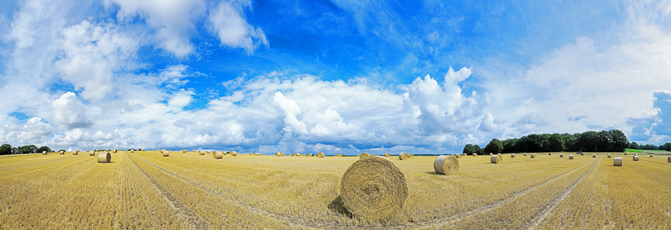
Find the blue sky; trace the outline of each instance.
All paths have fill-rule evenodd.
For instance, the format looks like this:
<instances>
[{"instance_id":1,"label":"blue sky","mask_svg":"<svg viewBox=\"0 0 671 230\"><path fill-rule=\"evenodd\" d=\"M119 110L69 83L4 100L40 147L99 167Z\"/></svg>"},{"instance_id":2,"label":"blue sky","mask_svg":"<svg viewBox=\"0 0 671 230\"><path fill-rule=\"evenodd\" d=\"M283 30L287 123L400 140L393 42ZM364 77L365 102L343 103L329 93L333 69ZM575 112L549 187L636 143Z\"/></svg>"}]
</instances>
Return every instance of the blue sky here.
<instances>
[{"instance_id":1,"label":"blue sky","mask_svg":"<svg viewBox=\"0 0 671 230\"><path fill-rule=\"evenodd\" d=\"M0 12L0 98L0 142L15 145L34 144L66 149L121 148L212 149L248 152L317 152L355 154L364 151L378 153L393 152L439 153L460 151L466 143L484 145L493 138L504 139L535 133L573 133L591 130L620 129L634 142L658 144L671 141L668 103L671 93L671 42L670 3L663 1L564 1L560 2L478 1L218 1L192 0L148 1L114 0L88 1L56 1L30 0L6 2Z\"/></svg>"}]
</instances>

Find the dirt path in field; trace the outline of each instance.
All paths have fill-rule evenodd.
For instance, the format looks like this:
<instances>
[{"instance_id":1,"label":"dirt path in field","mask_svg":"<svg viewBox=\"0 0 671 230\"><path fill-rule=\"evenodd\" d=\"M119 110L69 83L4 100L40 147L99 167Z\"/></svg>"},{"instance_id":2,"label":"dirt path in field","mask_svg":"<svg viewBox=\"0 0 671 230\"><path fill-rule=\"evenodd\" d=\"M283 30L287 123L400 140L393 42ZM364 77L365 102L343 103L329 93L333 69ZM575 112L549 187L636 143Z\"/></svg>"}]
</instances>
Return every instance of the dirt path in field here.
<instances>
[{"instance_id":1,"label":"dirt path in field","mask_svg":"<svg viewBox=\"0 0 671 230\"><path fill-rule=\"evenodd\" d=\"M560 194L560 195L550 202L550 205L545 208L544 210L540 211L532 221L528 228L529 229L537 229L540 224L544 221L547 216L554 211L554 210L572 191L592 170L598 163L601 159L601 156L590 168L587 172L586 172L568 188Z\"/></svg>"},{"instance_id":2,"label":"dirt path in field","mask_svg":"<svg viewBox=\"0 0 671 230\"><path fill-rule=\"evenodd\" d=\"M425 228L441 226L456 222L467 216L492 210L511 200L515 199L537 189L553 182L572 172L577 170L590 163L589 161L582 164L573 169L558 175L542 183L533 186L527 189L514 194L509 198L495 202L473 210L447 217L430 221L418 222L408 225L365 226L358 227L354 226L335 223L310 223L302 219L278 215L228 198L217 192L208 189L179 175L173 173L138 156L138 159L162 172L185 182L193 186L206 192L221 198L230 203L244 208L252 212L284 222L294 227L313 228L340 229L344 228L351 229L397 229L420 228Z\"/></svg>"},{"instance_id":3,"label":"dirt path in field","mask_svg":"<svg viewBox=\"0 0 671 230\"><path fill-rule=\"evenodd\" d=\"M187 220L189 224L189 229L206 229L209 224L204 222L198 217L189 209L184 205L182 204L180 200L174 197L159 184L140 167L137 164L130 156L128 152L127 154L128 158L132 164L136 167L158 193L169 203L170 207L177 211L178 215L182 218ZM139 159L144 161L142 158L137 158Z\"/></svg>"}]
</instances>

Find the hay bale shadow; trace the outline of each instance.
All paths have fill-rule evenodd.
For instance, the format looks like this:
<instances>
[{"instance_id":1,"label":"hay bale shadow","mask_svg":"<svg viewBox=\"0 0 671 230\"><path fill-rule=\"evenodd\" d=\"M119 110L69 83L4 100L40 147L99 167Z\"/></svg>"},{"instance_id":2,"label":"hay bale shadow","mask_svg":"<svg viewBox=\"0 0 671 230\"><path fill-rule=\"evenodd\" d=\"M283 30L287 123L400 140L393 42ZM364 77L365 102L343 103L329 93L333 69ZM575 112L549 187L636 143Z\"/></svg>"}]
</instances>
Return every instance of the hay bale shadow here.
<instances>
[{"instance_id":1,"label":"hay bale shadow","mask_svg":"<svg viewBox=\"0 0 671 230\"><path fill-rule=\"evenodd\" d=\"M347 210L344 205L344 203L341 197L342 196L338 196L328 205L328 209L332 211L348 217L348 218L352 218L353 217L352 213Z\"/></svg>"}]
</instances>

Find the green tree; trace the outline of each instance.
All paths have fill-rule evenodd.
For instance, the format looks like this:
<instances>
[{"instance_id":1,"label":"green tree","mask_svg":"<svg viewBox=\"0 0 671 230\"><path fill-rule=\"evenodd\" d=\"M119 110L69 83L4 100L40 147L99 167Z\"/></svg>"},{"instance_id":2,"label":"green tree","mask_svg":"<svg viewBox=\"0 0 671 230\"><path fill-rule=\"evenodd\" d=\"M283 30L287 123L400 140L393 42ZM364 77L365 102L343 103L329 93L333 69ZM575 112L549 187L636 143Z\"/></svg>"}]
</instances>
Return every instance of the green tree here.
<instances>
[{"instance_id":1,"label":"green tree","mask_svg":"<svg viewBox=\"0 0 671 230\"><path fill-rule=\"evenodd\" d=\"M10 144L4 144L0 146L0 155L3 155L12 154L12 148Z\"/></svg>"},{"instance_id":2,"label":"green tree","mask_svg":"<svg viewBox=\"0 0 671 230\"><path fill-rule=\"evenodd\" d=\"M579 150L582 151L591 152L596 151L596 144L598 140L598 133L594 131L586 131L588 132L581 133L577 141L578 141L580 148Z\"/></svg>"},{"instance_id":3,"label":"green tree","mask_svg":"<svg viewBox=\"0 0 671 230\"><path fill-rule=\"evenodd\" d=\"M618 130L611 130L609 131L611 138L611 147L609 151L620 152L624 152L627 147L629 146L629 142L627 137L626 136L622 131Z\"/></svg>"},{"instance_id":4,"label":"green tree","mask_svg":"<svg viewBox=\"0 0 671 230\"><path fill-rule=\"evenodd\" d=\"M49 147L45 146L41 146L37 151L37 153L40 153L44 151L51 152L51 149Z\"/></svg>"},{"instance_id":5,"label":"green tree","mask_svg":"<svg viewBox=\"0 0 671 230\"><path fill-rule=\"evenodd\" d=\"M496 154L501 153L503 150L503 146L500 140L496 139L491 140L486 146L484 150L485 154L491 153Z\"/></svg>"},{"instance_id":6,"label":"green tree","mask_svg":"<svg viewBox=\"0 0 671 230\"><path fill-rule=\"evenodd\" d=\"M474 152L480 155L483 155L484 154L484 150L479 147L479 145L474 145L473 148L474 148Z\"/></svg>"},{"instance_id":7,"label":"green tree","mask_svg":"<svg viewBox=\"0 0 671 230\"><path fill-rule=\"evenodd\" d=\"M464 147L463 152L464 153L468 155L472 155L475 151L475 149L474 149L472 144L468 144Z\"/></svg>"},{"instance_id":8,"label":"green tree","mask_svg":"<svg viewBox=\"0 0 671 230\"><path fill-rule=\"evenodd\" d=\"M639 145L635 142L631 142L629 146L630 149L639 149Z\"/></svg>"},{"instance_id":9,"label":"green tree","mask_svg":"<svg viewBox=\"0 0 671 230\"><path fill-rule=\"evenodd\" d=\"M665 150L667 151L671 151L671 143L668 142L664 144Z\"/></svg>"},{"instance_id":10,"label":"green tree","mask_svg":"<svg viewBox=\"0 0 671 230\"><path fill-rule=\"evenodd\" d=\"M549 151L556 152L564 151L565 148L564 143L563 136L557 133L555 133L550 136L548 140L549 147Z\"/></svg>"}]
</instances>

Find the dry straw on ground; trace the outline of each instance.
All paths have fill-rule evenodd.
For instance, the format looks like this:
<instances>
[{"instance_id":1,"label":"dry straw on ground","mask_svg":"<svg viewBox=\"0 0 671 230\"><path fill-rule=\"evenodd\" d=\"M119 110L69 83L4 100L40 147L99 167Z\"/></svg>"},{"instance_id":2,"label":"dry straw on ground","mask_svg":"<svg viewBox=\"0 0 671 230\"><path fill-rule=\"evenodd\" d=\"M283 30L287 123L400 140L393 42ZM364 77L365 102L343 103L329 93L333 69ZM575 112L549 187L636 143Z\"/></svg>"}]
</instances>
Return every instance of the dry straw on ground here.
<instances>
[{"instance_id":1,"label":"dry straw on ground","mask_svg":"<svg viewBox=\"0 0 671 230\"><path fill-rule=\"evenodd\" d=\"M622 166L623 161L622 157L614 157L613 164L615 166Z\"/></svg>"},{"instance_id":2,"label":"dry straw on ground","mask_svg":"<svg viewBox=\"0 0 671 230\"><path fill-rule=\"evenodd\" d=\"M324 158L324 153L323 152L319 152L317 155L318 158Z\"/></svg>"},{"instance_id":3,"label":"dry straw on ground","mask_svg":"<svg viewBox=\"0 0 671 230\"><path fill-rule=\"evenodd\" d=\"M223 153L222 151L215 151L213 154L214 159L222 159L224 154Z\"/></svg>"},{"instance_id":4,"label":"dry straw on ground","mask_svg":"<svg viewBox=\"0 0 671 230\"><path fill-rule=\"evenodd\" d=\"M446 175L452 175L457 173L459 168L459 162L456 156L454 155L448 155L444 156L438 156L434 162L434 169L436 173Z\"/></svg>"},{"instance_id":5,"label":"dry straw on ground","mask_svg":"<svg viewBox=\"0 0 671 230\"><path fill-rule=\"evenodd\" d=\"M399 159L402 160L406 160L410 157L405 153L401 153L400 155L399 153Z\"/></svg>"},{"instance_id":6,"label":"dry straw on ground","mask_svg":"<svg viewBox=\"0 0 671 230\"><path fill-rule=\"evenodd\" d=\"M502 159L501 155L497 154L498 155L492 155L490 158L491 163L492 163L496 164L501 163Z\"/></svg>"},{"instance_id":7,"label":"dry straw on ground","mask_svg":"<svg viewBox=\"0 0 671 230\"><path fill-rule=\"evenodd\" d=\"M340 188L340 195L347 210L356 217L364 220L383 221L393 217L403 206L405 201L408 196L408 189L405 176L395 164L387 158L373 156L375 157L365 157L354 162L346 171L341 179Z\"/></svg>"},{"instance_id":8,"label":"dry straw on ground","mask_svg":"<svg viewBox=\"0 0 671 230\"><path fill-rule=\"evenodd\" d=\"M573 155L571 155L573 154L569 155L569 159L573 159Z\"/></svg>"},{"instance_id":9,"label":"dry straw on ground","mask_svg":"<svg viewBox=\"0 0 671 230\"><path fill-rule=\"evenodd\" d=\"M638 155L634 155L633 157L633 161L639 161L639 156Z\"/></svg>"},{"instance_id":10,"label":"dry straw on ground","mask_svg":"<svg viewBox=\"0 0 671 230\"><path fill-rule=\"evenodd\" d=\"M364 158L369 157L369 154L365 152L364 152L359 155L359 159L363 159Z\"/></svg>"},{"instance_id":11,"label":"dry straw on ground","mask_svg":"<svg viewBox=\"0 0 671 230\"><path fill-rule=\"evenodd\" d=\"M111 163L111 154L107 151L101 151L98 155L97 159L98 163Z\"/></svg>"}]
</instances>

